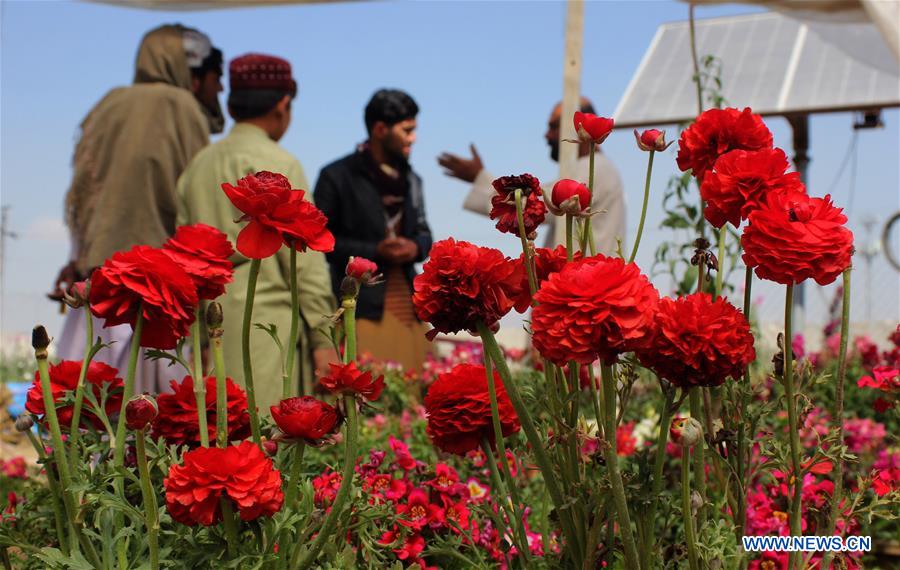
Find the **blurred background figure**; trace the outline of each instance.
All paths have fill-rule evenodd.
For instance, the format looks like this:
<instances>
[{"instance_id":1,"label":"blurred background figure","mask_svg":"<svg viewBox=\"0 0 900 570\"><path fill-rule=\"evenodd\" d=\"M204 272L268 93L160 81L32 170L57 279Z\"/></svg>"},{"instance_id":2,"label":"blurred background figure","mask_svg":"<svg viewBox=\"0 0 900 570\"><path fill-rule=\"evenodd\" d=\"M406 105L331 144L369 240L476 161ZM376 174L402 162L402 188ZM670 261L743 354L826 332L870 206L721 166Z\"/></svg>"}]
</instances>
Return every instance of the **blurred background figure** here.
<instances>
[{"instance_id":1,"label":"blurred background figure","mask_svg":"<svg viewBox=\"0 0 900 570\"><path fill-rule=\"evenodd\" d=\"M335 250L328 255L334 291L337 296L350 256L360 256L376 262L385 280L374 287L362 287L357 306L359 353L367 352L377 359L398 362L407 370L420 370L431 345L424 337L426 326L417 319L412 303L412 282L415 275L414 263L426 259L432 244L432 234L426 219L421 178L410 167L409 158L416 136L418 106L408 94L400 90L383 89L376 92L367 105L364 118L369 138L352 153L322 168L315 189L315 202L328 218L328 226L336 240Z\"/></svg>"},{"instance_id":2,"label":"blurred background figure","mask_svg":"<svg viewBox=\"0 0 900 570\"><path fill-rule=\"evenodd\" d=\"M597 252L609 255L616 254L617 238L625 242L625 201L620 174L612 161L603 154L598 144L595 156L593 197L592 210L601 213L593 218L593 230ZM492 186L495 176L485 168L474 144L470 148L472 156L468 159L445 151L438 158L438 162L445 170L445 174L471 184L469 191L462 206L467 210L488 216L492 208L491 199L495 192ZM544 139L550 148L550 158L557 163L559 159L561 102L552 109ZM587 184L590 172L590 143L580 142L574 180ZM550 247L563 242L556 237L555 216L547 216L549 227L546 231L545 246ZM581 97L580 112L595 114L594 107L587 98ZM551 192L554 182L542 186L545 193Z\"/></svg>"},{"instance_id":3,"label":"blurred background figure","mask_svg":"<svg viewBox=\"0 0 900 570\"><path fill-rule=\"evenodd\" d=\"M224 120L217 96L221 90L222 54L202 32L176 24L158 27L144 36L136 58L134 81L131 86L115 88L106 94L81 123L81 137L75 148L73 178L65 201L66 219L71 239L70 261L60 272L50 297L58 300L72 283L88 278L91 272L114 253L141 244L159 246L174 233L176 222L176 181L193 156L208 143L210 133L222 132ZM102 321L94 321L94 330L104 341L115 343L101 350L95 358L124 372L132 334L130 324L104 329ZM79 360L83 357L85 338L85 310L77 309L68 314L59 340L58 353L61 358ZM167 384L169 374L163 374L164 362L141 360L136 379L136 392L157 392Z\"/></svg>"},{"instance_id":4,"label":"blurred background figure","mask_svg":"<svg viewBox=\"0 0 900 570\"><path fill-rule=\"evenodd\" d=\"M179 201L178 225L202 223L221 229L234 244L243 225L235 223L242 215L220 188L223 182L235 183L247 174L268 171L285 175L296 190L309 188L301 163L278 144L291 124L291 109L297 90L290 63L278 57L260 54L247 54L230 61L228 110L235 123L226 137L201 151L192 161L179 180L177 190ZM301 325L296 350L300 350L299 372L293 380L296 386L303 380L308 395L314 373L328 372L327 363L340 361L328 337L316 331L335 310L326 260L322 253L309 250L298 254L297 262ZM260 263L253 314L254 322L276 325L282 343L286 344L291 324L290 251L282 246L273 258ZM218 300L222 304L225 320L223 343L227 374L242 384L241 316L244 309L250 266L246 257L236 252L232 259L235 269L234 280ZM251 338L257 405L264 414L282 398L282 358L275 344L266 332L253 328Z\"/></svg>"}]
</instances>

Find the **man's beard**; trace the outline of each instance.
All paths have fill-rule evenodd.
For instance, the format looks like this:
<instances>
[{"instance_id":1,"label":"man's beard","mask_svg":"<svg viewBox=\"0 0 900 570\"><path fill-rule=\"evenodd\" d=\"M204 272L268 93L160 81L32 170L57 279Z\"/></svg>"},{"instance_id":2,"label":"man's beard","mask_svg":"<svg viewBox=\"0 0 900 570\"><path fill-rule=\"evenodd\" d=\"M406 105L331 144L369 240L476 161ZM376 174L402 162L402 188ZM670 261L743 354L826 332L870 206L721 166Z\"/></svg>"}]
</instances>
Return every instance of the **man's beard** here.
<instances>
[{"instance_id":1,"label":"man's beard","mask_svg":"<svg viewBox=\"0 0 900 570\"><path fill-rule=\"evenodd\" d=\"M560 148L558 142L554 143L547 143L550 148L550 158L555 162L559 162L559 152Z\"/></svg>"}]
</instances>

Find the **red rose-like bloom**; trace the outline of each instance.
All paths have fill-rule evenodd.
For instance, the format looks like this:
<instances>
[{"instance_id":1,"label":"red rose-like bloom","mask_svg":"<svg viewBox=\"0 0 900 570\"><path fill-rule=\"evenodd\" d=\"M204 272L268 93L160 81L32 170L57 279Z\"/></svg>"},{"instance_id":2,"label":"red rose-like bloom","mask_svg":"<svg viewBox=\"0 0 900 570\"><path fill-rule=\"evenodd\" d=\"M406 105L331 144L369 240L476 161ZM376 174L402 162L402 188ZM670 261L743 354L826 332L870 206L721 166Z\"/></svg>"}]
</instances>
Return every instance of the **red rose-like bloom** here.
<instances>
[{"instance_id":1,"label":"red rose-like bloom","mask_svg":"<svg viewBox=\"0 0 900 570\"><path fill-rule=\"evenodd\" d=\"M532 324L534 345L542 355L561 366L572 360L584 364L589 364L599 357L608 363L614 361L618 354L641 348L651 333L650 327L660 296L634 262L626 264L622 259L597 255L567 265L559 272L551 275L535 296L538 305L532 310Z\"/></svg>"},{"instance_id":2,"label":"red rose-like bloom","mask_svg":"<svg viewBox=\"0 0 900 570\"><path fill-rule=\"evenodd\" d=\"M159 414L153 422L152 435L154 440L162 436L168 444L195 446L201 442L197 420L197 406L192 376L186 376L180 384L174 379L170 383L173 392L160 394L157 399ZM229 441L244 439L250 435L250 427L246 396L243 390L229 378L226 378L226 405ZM217 385L215 376L210 376L205 379L206 385L206 414L209 440L213 442L216 438L217 413L216 408Z\"/></svg>"},{"instance_id":3,"label":"red rose-like bloom","mask_svg":"<svg viewBox=\"0 0 900 570\"><path fill-rule=\"evenodd\" d=\"M490 214L490 219L497 220L496 228L502 232L518 235L519 231L515 201L515 193L517 189L521 190L524 228L526 235L531 235L544 220L547 209L543 201L540 183L537 178L529 174L522 174L517 176L504 176L493 181L492 185L497 193L491 198L492 208Z\"/></svg>"},{"instance_id":4,"label":"red rose-like bloom","mask_svg":"<svg viewBox=\"0 0 900 570\"><path fill-rule=\"evenodd\" d=\"M655 371L661 377L684 389L694 386L719 386L729 377L738 378L755 358L754 341L748 322L742 313L723 298L713 301L710 295L705 293L695 293L678 299L663 298L660 302L654 320L654 332L651 343L637 353L642 364Z\"/></svg>"},{"instance_id":5,"label":"red rose-like bloom","mask_svg":"<svg viewBox=\"0 0 900 570\"><path fill-rule=\"evenodd\" d=\"M538 284L547 280L551 274L557 273L563 269L567 263L567 252L565 246L559 245L552 249L539 247L535 249L533 259L535 267L535 274ZM574 253L573 261L578 261L584 257L580 251ZM523 287L527 289L527 280ZM523 255L520 255L520 260L524 260Z\"/></svg>"},{"instance_id":6,"label":"red rose-like bloom","mask_svg":"<svg viewBox=\"0 0 900 570\"><path fill-rule=\"evenodd\" d=\"M592 142L596 144L601 144L609 135L613 131L614 119L598 116L593 114L576 111L573 117L573 121L576 132L580 140L584 142Z\"/></svg>"},{"instance_id":7,"label":"red rose-like bloom","mask_svg":"<svg viewBox=\"0 0 900 570\"><path fill-rule=\"evenodd\" d=\"M262 171L239 179L236 186L226 183L222 184L222 189L234 205L245 214L241 219L250 221L239 233L236 246L239 252L250 258L261 259L274 255L283 244L304 252L307 248L327 253L333 250L335 241L333 236L326 226L327 220L323 213L304 198L305 191L292 189L289 181L281 174Z\"/></svg>"},{"instance_id":8,"label":"red rose-like bloom","mask_svg":"<svg viewBox=\"0 0 900 570\"><path fill-rule=\"evenodd\" d=\"M522 292L524 266L504 256L499 250L476 246L470 243L449 238L435 243L430 251L430 259L423 265L423 272L415 277L413 301L418 318L429 323L435 328L427 334L432 338L439 332L454 333L464 330L476 330L479 320L491 327L514 307L521 312L528 308L528 298Z\"/></svg>"},{"instance_id":9,"label":"red rose-like bloom","mask_svg":"<svg viewBox=\"0 0 900 570\"><path fill-rule=\"evenodd\" d=\"M105 320L104 328L127 323L134 327L139 305L144 319L140 346L164 349L175 348L178 339L188 335L195 316L195 311L199 301L194 283L182 267L160 249L139 245L126 252L117 252L92 274L90 290L91 313Z\"/></svg>"},{"instance_id":10,"label":"red rose-like bloom","mask_svg":"<svg viewBox=\"0 0 900 570\"><path fill-rule=\"evenodd\" d=\"M347 276L365 283L371 280L377 273L378 269L377 264L363 257L351 257L349 260L345 270Z\"/></svg>"},{"instance_id":11,"label":"red rose-like bloom","mask_svg":"<svg viewBox=\"0 0 900 570\"><path fill-rule=\"evenodd\" d=\"M225 293L225 286L233 280L233 265L229 259L234 253L234 249L224 233L210 226L198 223L193 225L178 227L174 236L163 244L163 251L179 264L193 280L197 288L197 294L200 299L213 300Z\"/></svg>"},{"instance_id":12,"label":"red rose-like bloom","mask_svg":"<svg viewBox=\"0 0 900 570\"><path fill-rule=\"evenodd\" d=\"M322 401L309 396L287 398L281 401L278 405L270 407L272 417L280 430L288 437L294 439L301 439L311 443L316 442L334 431L338 423L338 415L334 407Z\"/></svg>"},{"instance_id":13,"label":"red rose-like bloom","mask_svg":"<svg viewBox=\"0 0 900 570\"><path fill-rule=\"evenodd\" d=\"M700 190L702 199L706 201L704 212L706 220L716 227L722 227L727 221L736 227L740 226L741 220L745 220L751 211L760 208L768 194L772 192L805 192L798 172L785 173L789 165L787 158L783 150L777 148L754 151L734 150L723 155L716 161L714 169L704 177Z\"/></svg>"},{"instance_id":14,"label":"red rose-like bloom","mask_svg":"<svg viewBox=\"0 0 900 570\"><path fill-rule=\"evenodd\" d=\"M829 196L822 198L812 198L800 193L770 193L763 207L750 213L748 226L744 230L741 241L744 252L742 259L748 267L754 267L758 277L786 285L796 284L812 277L819 285L826 285L832 282L850 265L853 245L853 233L843 225L848 221L841 209L833 206Z\"/></svg>"},{"instance_id":15,"label":"red rose-like bloom","mask_svg":"<svg viewBox=\"0 0 900 570\"><path fill-rule=\"evenodd\" d=\"M384 376L379 376L374 379L371 371L362 372L356 366L355 361L348 364L329 364L330 374L321 378L318 383L331 393L341 393L351 395L357 394L371 401L377 400L384 388Z\"/></svg>"},{"instance_id":16,"label":"red rose-like bloom","mask_svg":"<svg viewBox=\"0 0 900 570\"><path fill-rule=\"evenodd\" d=\"M427 432L436 446L445 452L461 455L478 448L484 438L493 444L494 438L490 400L485 367L460 363L448 372L440 375L429 388L424 400L427 419ZM494 371L494 377L502 435L506 437L519 432L520 424L499 375Z\"/></svg>"},{"instance_id":17,"label":"red rose-like bloom","mask_svg":"<svg viewBox=\"0 0 900 570\"><path fill-rule=\"evenodd\" d=\"M562 215L566 214L577 215L582 214L590 208L591 204L591 200L590 191L586 185L571 179L561 179L555 183L551 192L550 207L551 211L557 215Z\"/></svg>"},{"instance_id":18,"label":"red rose-like bloom","mask_svg":"<svg viewBox=\"0 0 900 570\"><path fill-rule=\"evenodd\" d=\"M266 457L260 449L250 441L245 441L238 445L225 448L199 448L185 453L181 465L172 465L164 482L167 508L173 519L183 524L192 526L198 524L211 527L222 519L219 499L223 496L231 501L243 521L250 521L262 516L272 516L280 510L284 497L281 489L282 479L278 470L274 469L272 460Z\"/></svg>"},{"instance_id":19,"label":"red rose-like bloom","mask_svg":"<svg viewBox=\"0 0 900 570\"><path fill-rule=\"evenodd\" d=\"M680 138L677 163L682 172L692 168L692 174L699 179L703 179L707 171L712 168L718 158L731 150L758 150L772 147L773 141L772 135L760 116L755 114L748 107L741 111L734 108L711 109L702 113L693 124L683 131Z\"/></svg>"},{"instance_id":20,"label":"red rose-like bloom","mask_svg":"<svg viewBox=\"0 0 900 570\"><path fill-rule=\"evenodd\" d=\"M123 381L118 375L117 370L100 361L92 361L88 367L85 388L91 389L98 403L101 399L101 387L106 384L108 394L104 409L108 416L118 413L121 409L123 385ZM49 377L53 401L59 403L67 391L75 394L82 365L81 361L64 360L55 365L49 365ZM39 373L36 371L34 381L26 396L26 410L43 420L45 409ZM92 425L97 429L103 429L103 424L95 414L95 408L88 398L84 398L80 422L80 427ZM73 415L73 405L57 406L56 411L62 430L69 430Z\"/></svg>"}]
</instances>

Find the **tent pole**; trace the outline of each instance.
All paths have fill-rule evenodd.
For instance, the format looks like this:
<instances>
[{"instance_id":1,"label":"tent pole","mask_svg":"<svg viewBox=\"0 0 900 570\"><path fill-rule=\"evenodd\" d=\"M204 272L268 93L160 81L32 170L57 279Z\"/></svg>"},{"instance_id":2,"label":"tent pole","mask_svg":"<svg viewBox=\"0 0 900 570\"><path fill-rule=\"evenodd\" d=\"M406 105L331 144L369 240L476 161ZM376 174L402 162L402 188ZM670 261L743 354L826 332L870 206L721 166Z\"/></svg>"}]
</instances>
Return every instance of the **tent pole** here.
<instances>
[{"instance_id":1,"label":"tent pole","mask_svg":"<svg viewBox=\"0 0 900 570\"><path fill-rule=\"evenodd\" d=\"M582 62L584 0L568 0L565 30L565 44L563 68L563 93L560 126L560 138L572 140L578 139L571 119L578 108ZM579 145L561 142L559 156L559 178L574 178ZM565 244L565 224L555 223L554 239L557 244Z\"/></svg>"}]
</instances>

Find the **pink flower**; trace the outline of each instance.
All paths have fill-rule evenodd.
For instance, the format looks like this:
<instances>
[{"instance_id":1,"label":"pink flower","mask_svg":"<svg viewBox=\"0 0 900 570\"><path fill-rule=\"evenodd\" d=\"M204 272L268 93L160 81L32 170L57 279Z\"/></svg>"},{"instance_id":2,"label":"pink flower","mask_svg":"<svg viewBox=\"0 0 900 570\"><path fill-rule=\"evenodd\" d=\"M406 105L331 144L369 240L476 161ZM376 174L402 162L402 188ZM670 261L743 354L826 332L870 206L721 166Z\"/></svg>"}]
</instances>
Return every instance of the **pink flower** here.
<instances>
[{"instance_id":1,"label":"pink flower","mask_svg":"<svg viewBox=\"0 0 900 570\"><path fill-rule=\"evenodd\" d=\"M396 457L398 465L405 471L410 471L416 467L417 463L410 453L407 445L402 441L390 436L389 439L390 446Z\"/></svg>"}]
</instances>

